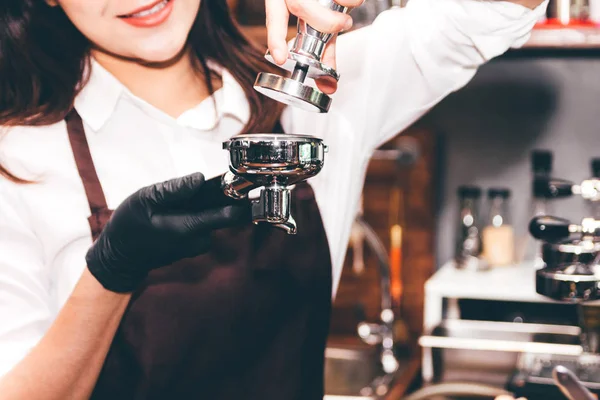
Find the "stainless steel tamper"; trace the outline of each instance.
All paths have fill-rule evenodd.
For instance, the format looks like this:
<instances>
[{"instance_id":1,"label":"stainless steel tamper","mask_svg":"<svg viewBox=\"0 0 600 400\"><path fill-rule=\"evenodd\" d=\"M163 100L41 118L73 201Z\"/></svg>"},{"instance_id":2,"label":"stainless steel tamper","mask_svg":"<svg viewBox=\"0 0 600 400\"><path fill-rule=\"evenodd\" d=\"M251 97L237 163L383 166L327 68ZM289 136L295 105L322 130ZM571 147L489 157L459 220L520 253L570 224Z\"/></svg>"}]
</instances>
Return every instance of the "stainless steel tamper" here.
<instances>
[{"instance_id":1,"label":"stainless steel tamper","mask_svg":"<svg viewBox=\"0 0 600 400\"><path fill-rule=\"evenodd\" d=\"M223 148L229 151L229 171L222 177L221 186L227 196L237 199L245 198L254 189L262 187L258 199L252 199L252 217L255 224L263 222L271 223L284 230L289 234L295 234L297 230L296 222L291 214L291 187L319 173L322 169L327 148L321 140L310 136L278 134L247 134L237 136L223 143Z\"/></svg>"},{"instance_id":2,"label":"stainless steel tamper","mask_svg":"<svg viewBox=\"0 0 600 400\"><path fill-rule=\"evenodd\" d=\"M324 113L328 112L331 102L331 98L316 88L309 86L305 83L306 78L316 79L323 78L338 81L339 76L335 69L321 62L326 45L334 36L334 34L323 33L316 30L301 19L298 19L296 36L286 62L280 67L292 73L289 78L275 74L264 72L258 74L254 87L257 91L282 103L292 105L310 111ZM347 14L352 10L348 7L343 7L331 0L317 0L320 4L331 10ZM271 62L276 64L268 51L265 57Z\"/></svg>"}]
</instances>

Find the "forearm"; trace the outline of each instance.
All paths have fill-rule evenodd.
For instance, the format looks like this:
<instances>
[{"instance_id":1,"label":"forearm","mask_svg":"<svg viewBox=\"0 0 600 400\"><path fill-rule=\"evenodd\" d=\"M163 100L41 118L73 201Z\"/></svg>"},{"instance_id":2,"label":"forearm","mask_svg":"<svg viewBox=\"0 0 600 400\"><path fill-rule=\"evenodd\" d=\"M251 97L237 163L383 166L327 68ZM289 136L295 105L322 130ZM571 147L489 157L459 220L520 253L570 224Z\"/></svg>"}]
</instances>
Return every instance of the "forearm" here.
<instances>
[{"instance_id":1,"label":"forearm","mask_svg":"<svg viewBox=\"0 0 600 400\"><path fill-rule=\"evenodd\" d=\"M103 288L86 268L72 294L60 312L57 318L44 337L20 363L0 381L0 400L29 399L51 400L56 399L87 399L93 389L113 338L131 295L111 292Z\"/></svg>"}]
</instances>

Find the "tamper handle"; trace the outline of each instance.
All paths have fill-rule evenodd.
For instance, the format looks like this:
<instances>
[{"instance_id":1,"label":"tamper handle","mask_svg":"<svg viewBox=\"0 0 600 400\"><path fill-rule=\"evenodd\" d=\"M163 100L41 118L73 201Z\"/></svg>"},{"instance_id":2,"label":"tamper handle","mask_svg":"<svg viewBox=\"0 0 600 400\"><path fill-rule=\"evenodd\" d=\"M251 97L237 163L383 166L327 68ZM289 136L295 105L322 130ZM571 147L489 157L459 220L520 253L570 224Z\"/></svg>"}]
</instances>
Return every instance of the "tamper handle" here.
<instances>
[{"instance_id":1,"label":"tamper handle","mask_svg":"<svg viewBox=\"0 0 600 400\"><path fill-rule=\"evenodd\" d=\"M299 18L297 25L297 35L292 47L292 51L301 54L307 55L319 61L321 60L326 44L337 34L320 32L305 22L303 19ZM337 12L348 14L352 9L352 8L339 5L339 4L332 0L318 0L319 4L328 9Z\"/></svg>"},{"instance_id":2,"label":"tamper handle","mask_svg":"<svg viewBox=\"0 0 600 400\"><path fill-rule=\"evenodd\" d=\"M572 226L568 220L556 217L548 216L540 216L532 219L529 226L529 231L532 236L538 240L555 241L568 238L571 233L570 227Z\"/></svg>"},{"instance_id":3,"label":"tamper handle","mask_svg":"<svg viewBox=\"0 0 600 400\"><path fill-rule=\"evenodd\" d=\"M533 189L536 198L562 198L572 196L573 192L574 183L568 180L546 177L539 177L534 180Z\"/></svg>"}]
</instances>

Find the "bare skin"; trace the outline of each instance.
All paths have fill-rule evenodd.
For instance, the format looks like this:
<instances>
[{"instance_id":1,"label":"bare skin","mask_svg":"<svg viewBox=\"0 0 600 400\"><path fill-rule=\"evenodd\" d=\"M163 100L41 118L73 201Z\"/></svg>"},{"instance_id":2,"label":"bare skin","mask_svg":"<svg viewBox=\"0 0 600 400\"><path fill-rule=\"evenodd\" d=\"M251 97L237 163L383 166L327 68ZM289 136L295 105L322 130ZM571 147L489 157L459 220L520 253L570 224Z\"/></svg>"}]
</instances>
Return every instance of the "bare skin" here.
<instances>
[{"instance_id":1,"label":"bare skin","mask_svg":"<svg viewBox=\"0 0 600 400\"><path fill-rule=\"evenodd\" d=\"M33 399L55 400L63 399L85 399L89 397L94 387L115 333L131 295L113 293L103 288L97 280L86 269L70 297L47 333L32 351L10 372L0 382L0 400Z\"/></svg>"}]
</instances>

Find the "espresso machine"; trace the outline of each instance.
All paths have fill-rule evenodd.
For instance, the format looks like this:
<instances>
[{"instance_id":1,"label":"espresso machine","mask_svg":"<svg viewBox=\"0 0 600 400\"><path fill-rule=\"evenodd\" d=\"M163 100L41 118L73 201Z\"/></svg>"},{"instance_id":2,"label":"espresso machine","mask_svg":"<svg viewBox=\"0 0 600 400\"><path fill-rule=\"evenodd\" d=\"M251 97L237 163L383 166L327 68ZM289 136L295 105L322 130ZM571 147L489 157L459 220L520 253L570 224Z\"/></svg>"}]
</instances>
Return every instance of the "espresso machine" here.
<instances>
[{"instance_id":1,"label":"espresso machine","mask_svg":"<svg viewBox=\"0 0 600 400\"><path fill-rule=\"evenodd\" d=\"M599 322L600 308L587 304L600 298L600 221L593 218L584 218L580 224L574 224L565 219L552 216L537 216L531 220L529 227L530 234L542 242L542 252L543 264L535 273L536 292L557 302L573 304L580 330L578 343L582 350L581 354L571 356L547 354L524 354L520 357L518 370L511 381L511 390L519 395L531 398L564 399L557 387L552 372L558 368L568 368L584 390L582 395L574 400L595 398L589 392L600 395L600 385ZM562 198L577 195L591 202L600 202L600 180L596 178L586 180L578 184L563 179L541 178L535 181L536 188L548 198Z\"/></svg>"},{"instance_id":2,"label":"espresso machine","mask_svg":"<svg viewBox=\"0 0 600 400\"><path fill-rule=\"evenodd\" d=\"M221 186L226 195L235 199L246 198L252 189L262 188L258 199L252 199L252 217L255 224L266 222L284 230L287 234L295 234L297 230L296 224L290 212L291 189L294 185L318 174L322 168L327 147L320 139L305 135L251 133L237 136L223 143L223 148L229 152L229 171L222 178ZM338 81L340 76L333 68L321 62L326 46L335 35L317 31L301 19L298 19L296 36L286 62L282 67L290 73L290 77L264 72L259 73L254 84L255 90L282 103L294 106L309 111L320 113L328 113L331 103L331 98L320 90L308 84L307 79L326 79ZM349 13L351 9L340 5L330 0L318 0L321 5L337 12ZM266 59L275 62L267 50Z\"/></svg>"}]
</instances>

